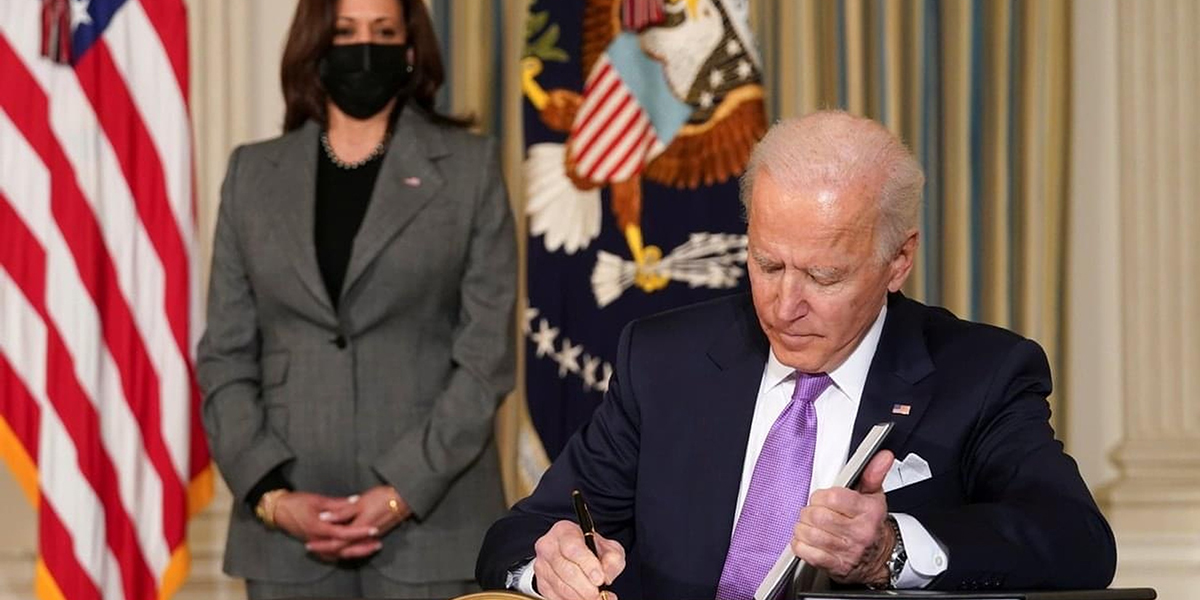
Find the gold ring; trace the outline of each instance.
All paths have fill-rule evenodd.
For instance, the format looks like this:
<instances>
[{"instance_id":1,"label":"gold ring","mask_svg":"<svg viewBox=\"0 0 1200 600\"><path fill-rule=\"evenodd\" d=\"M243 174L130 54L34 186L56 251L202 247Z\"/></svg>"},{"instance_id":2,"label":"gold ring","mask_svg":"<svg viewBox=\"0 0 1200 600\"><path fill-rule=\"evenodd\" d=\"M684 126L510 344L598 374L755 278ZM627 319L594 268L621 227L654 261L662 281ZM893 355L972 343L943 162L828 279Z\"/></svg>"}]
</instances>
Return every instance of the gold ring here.
<instances>
[{"instance_id":1,"label":"gold ring","mask_svg":"<svg viewBox=\"0 0 1200 600\"><path fill-rule=\"evenodd\" d=\"M395 497L388 500L388 506L390 510L391 510L393 514L400 514L400 509L398 501Z\"/></svg>"}]
</instances>

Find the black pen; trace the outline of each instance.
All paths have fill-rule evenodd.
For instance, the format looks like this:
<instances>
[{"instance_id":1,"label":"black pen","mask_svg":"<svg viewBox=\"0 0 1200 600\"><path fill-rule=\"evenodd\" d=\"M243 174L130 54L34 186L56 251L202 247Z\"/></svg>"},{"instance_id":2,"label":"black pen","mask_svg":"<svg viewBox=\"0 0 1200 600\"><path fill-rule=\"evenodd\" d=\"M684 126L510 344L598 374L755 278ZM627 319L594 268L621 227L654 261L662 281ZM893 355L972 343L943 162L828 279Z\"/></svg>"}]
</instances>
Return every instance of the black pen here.
<instances>
[{"instance_id":1,"label":"black pen","mask_svg":"<svg viewBox=\"0 0 1200 600\"><path fill-rule=\"evenodd\" d=\"M595 533L595 526L582 495L578 489L572 491L572 500L578 523L583 533L586 546L592 553L595 556L599 559L599 553L594 539ZM601 600L608 600L609 585L602 583L599 587Z\"/></svg>"}]
</instances>

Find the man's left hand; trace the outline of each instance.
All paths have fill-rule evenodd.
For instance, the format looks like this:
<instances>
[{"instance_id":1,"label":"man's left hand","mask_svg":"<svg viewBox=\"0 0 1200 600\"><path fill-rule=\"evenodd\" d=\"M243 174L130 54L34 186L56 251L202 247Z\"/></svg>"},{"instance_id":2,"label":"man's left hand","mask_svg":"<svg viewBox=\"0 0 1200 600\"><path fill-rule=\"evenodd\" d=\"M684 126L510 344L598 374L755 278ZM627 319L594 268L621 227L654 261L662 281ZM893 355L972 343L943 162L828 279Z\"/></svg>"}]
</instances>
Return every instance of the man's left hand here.
<instances>
[{"instance_id":1,"label":"man's left hand","mask_svg":"<svg viewBox=\"0 0 1200 600\"><path fill-rule=\"evenodd\" d=\"M834 488L818 490L812 493L807 506L802 509L791 543L794 553L807 563L826 570L835 582L854 584L885 585L889 580L887 562L895 541L894 531L885 523L888 513L886 499L881 485L894 460L891 451L884 450L876 454L864 469L857 490Z\"/></svg>"}]
</instances>

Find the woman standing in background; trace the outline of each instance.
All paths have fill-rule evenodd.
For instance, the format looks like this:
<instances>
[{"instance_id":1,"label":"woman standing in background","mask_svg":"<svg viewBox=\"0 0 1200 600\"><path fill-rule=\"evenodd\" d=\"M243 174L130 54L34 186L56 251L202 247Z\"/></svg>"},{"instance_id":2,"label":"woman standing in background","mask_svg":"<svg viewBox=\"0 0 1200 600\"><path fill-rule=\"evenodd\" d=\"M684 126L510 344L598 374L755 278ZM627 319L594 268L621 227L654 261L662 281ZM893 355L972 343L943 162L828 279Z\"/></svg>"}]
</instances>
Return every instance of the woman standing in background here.
<instances>
[{"instance_id":1,"label":"woman standing in background","mask_svg":"<svg viewBox=\"0 0 1200 600\"><path fill-rule=\"evenodd\" d=\"M492 433L494 412L514 380L513 316L517 267L515 236L495 145L463 130L464 122L435 113L432 101L445 76L423 0L300 0L285 48L282 75L286 111L284 136L234 150L224 182L214 248L206 330L198 350L198 376L204 392L203 416L214 458L234 497L224 566L227 573L247 579L248 597L450 597L473 590L473 563L485 530L505 509Z\"/></svg>"}]
</instances>

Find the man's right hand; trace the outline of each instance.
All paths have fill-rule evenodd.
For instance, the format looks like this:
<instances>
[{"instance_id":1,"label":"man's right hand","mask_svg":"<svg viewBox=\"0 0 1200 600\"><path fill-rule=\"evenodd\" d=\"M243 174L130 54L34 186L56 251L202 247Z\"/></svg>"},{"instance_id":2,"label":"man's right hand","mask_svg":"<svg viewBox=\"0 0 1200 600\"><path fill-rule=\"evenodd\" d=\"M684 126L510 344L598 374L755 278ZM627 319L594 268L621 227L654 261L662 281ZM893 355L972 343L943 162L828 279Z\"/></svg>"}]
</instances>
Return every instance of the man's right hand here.
<instances>
[{"instance_id":1,"label":"man's right hand","mask_svg":"<svg viewBox=\"0 0 1200 600\"><path fill-rule=\"evenodd\" d=\"M274 510L274 519L277 527L301 541L310 542L317 540L340 540L347 546L362 547L373 552L378 550L379 541L374 539L379 532L373 527L348 525L345 521L351 520L356 512L354 502L344 497L330 497L312 493L291 491L278 498ZM341 556L336 552L313 552L325 561L334 561L347 556ZM329 515L341 515L341 519L335 519ZM344 515L350 515L348 520Z\"/></svg>"},{"instance_id":2,"label":"man's right hand","mask_svg":"<svg viewBox=\"0 0 1200 600\"><path fill-rule=\"evenodd\" d=\"M599 559L587 547L579 525L567 519L558 522L535 543L536 558L533 563L537 592L549 600L595 600L600 598L599 586L613 581L625 568L625 550L618 542L604 538L598 534L594 536ZM609 599L615 599L615 595L608 593Z\"/></svg>"}]
</instances>

